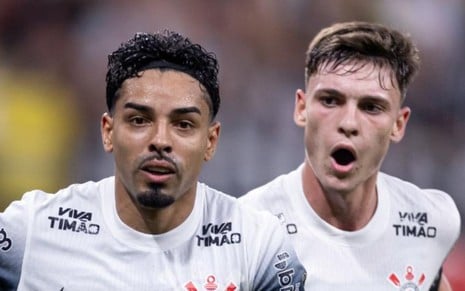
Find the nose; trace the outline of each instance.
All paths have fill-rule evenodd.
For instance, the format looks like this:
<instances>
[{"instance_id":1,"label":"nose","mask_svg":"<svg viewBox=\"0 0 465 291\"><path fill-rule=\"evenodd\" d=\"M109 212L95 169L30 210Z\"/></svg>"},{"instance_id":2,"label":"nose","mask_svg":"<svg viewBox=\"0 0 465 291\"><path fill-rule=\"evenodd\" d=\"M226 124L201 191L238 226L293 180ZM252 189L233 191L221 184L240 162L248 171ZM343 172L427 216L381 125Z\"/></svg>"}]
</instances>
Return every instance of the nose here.
<instances>
[{"instance_id":1,"label":"nose","mask_svg":"<svg viewBox=\"0 0 465 291\"><path fill-rule=\"evenodd\" d=\"M352 106L346 105L344 110L342 111L338 128L338 132L346 136L347 137L353 136L357 136L359 133L359 120L357 108L356 106Z\"/></svg>"},{"instance_id":2,"label":"nose","mask_svg":"<svg viewBox=\"0 0 465 291\"><path fill-rule=\"evenodd\" d=\"M164 152L165 153L171 153L172 151L172 141L170 132L169 127L169 125L163 122L159 122L155 124L154 125L154 129L152 135L151 142L150 140L149 150L152 151L156 151L160 153Z\"/></svg>"}]
</instances>

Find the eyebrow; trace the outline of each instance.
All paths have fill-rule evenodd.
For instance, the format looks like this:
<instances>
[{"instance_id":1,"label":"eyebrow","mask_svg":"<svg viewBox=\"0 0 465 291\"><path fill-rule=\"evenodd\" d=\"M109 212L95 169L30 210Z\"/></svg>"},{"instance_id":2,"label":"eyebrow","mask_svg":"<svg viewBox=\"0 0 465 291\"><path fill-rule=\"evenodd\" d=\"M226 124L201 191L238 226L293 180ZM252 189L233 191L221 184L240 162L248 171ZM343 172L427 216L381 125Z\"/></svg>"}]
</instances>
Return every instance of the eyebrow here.
<instances>
[{"instance_id":1,"label":"eyebrow","mask_svg":"<svg viewBox=\"0 0 465 291\"><path fill-rule=\"evenodd\" d=\"M133 109L140 111L147 112L149 112L154 111L148 106L131 102L129 102L124 104L124 108Z\"/></svg>"},{"instance_id":2,"label":"eyebrow","mask_svg":"<svg viewBox=\"0 0 465 291\"><path fill-rule=\"evenodd\" d=\"M200 115L202 115L200 109L198 107L192 106L190 107L188 107L178 108L174 110L173 109L173 113L177 114L181 114L196 113Z\"/></svg>"},{"instance_id":3,"label":"eyebrow","mask_svg":"<svg viewBox=\"0 0 465 291\"><path fill-rule=\"evenodd\" d=\"M130 102L124 104L124 108L133 109L143 112L149 113L153 113L153 109L151 107L144 105L136 103ZM191 107L185 107L177 108L172 111L172 114L180 115L181 114L196 113L200 115L202 115L202 114L199 108L194 106L189 106Z\"/></svg>"},{"instance_id":4,"label":"eyebrow","mask_svg":"<svg viewBox=\"0 0 465 291\"><path fill-rule=\"evenodd\" d=\"M326 94L335 95L339 97L345 96L345 94L344 93L334 89L328 88L321 88L323 89L319 89L314 93L319 94Z\"/></svg>"},{"instance_id":5,"label":"eyebrow","mask_svg":"<svg viewBox=\"0 0 465 291\"><path fill-rule=\"evenodd\" d=\"M318 90L315 92L319 94L324 93L329 94L339 97L347 96L342 92L334 89L328 88L323 88ZM364 95L359 97L363 98L361 99L378 100L384 100L384 102L386 98L380 95Z\"/></svg>"}]
</instances>

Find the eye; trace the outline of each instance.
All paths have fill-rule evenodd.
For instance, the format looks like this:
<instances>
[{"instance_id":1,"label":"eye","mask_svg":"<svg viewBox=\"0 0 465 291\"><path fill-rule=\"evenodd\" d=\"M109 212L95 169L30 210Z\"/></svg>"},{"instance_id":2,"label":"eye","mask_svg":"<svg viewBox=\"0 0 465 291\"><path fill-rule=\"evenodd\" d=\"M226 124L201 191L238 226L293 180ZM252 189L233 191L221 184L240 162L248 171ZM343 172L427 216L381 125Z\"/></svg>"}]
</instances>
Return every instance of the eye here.
<instances>
[{"instance_id":1,"label":"eye","mask_svg":"<svg viewBox=\"0 0 465 291\"><path fill-rule=\"evenodd\" d=\"M362 110L371 114L375 114L380 113L384 111L384 107L382 105L372 102L365 102L367 103L362 103L360 107Z\"/></svg>"},{"instance_id":2,"label":"eye","mask_svg":"<svg viewBox=\"0 0 465 291\"><path fill-rule=\"evenodd\" d=\"M139 126L141 126L147 123L148 123L147 119L141 116L134 116L130 118L129 121L132 125Z\"/></svg>"},{"instance_id":3,"label":"eye","mask_svg":"<svg viewBox=\"0 0 465 291\"><path fill-rule=\"evenodd\" d=\"M181 120L177 122L177 127L181 129L190 129L194 127L193 123L187 120Z\"/></svg>"},{"instance_id":4,"label":"eye","mask_svg":"<svg viewBox=\"0 0 465 291\"><path fill-rule=\"evenodd\" d=\"M340 102L336 97L328 96L322 96L320 99L320 103L327 107L333 107L339 104Z\"/></svg>"}]
</instances>

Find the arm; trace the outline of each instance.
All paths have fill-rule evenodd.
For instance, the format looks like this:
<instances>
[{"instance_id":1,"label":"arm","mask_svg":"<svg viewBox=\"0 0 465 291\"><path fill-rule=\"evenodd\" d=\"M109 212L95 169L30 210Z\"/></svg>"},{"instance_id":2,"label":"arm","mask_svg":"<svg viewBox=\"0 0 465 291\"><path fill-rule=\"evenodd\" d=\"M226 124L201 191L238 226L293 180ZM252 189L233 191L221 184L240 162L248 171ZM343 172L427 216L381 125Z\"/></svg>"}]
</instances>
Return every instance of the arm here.
<instances>
[{"instance_id":1,"label":"arm","mask_svg":"<svg viewBox=\"0 0 465 291\"><path fill-rule=\"evenodd\" d=\"M440 244L447 252L451 251L460 236L461 222L461 216L455 203L451 196L444 192L432 189L426 189L431 195L430 197L435 200L434 205L442 212L441 219L443 229ZM452 287L443 272L443 266L441 266L430 288L430 291L453 291Z\"/></svg>"},{"instance_id":2,"label":"arm","mask_svg":"<svg viewBox=\"0 0 465 291\"><path fill-rule=\"evenodd\" d=\"M306 275L306 270L298 258L292 246L289 238L280 225L278 219L267 212L266 222L261 225L260 233L256 233L256 238L260 238L255 250L257 251L254 265L258 267L255 272L254 279L253 290L261 291L270 290L304 290Z\"/></svg>"},{"instance_id":3,"label":"arm","mask_svg":"<svg viewBox=\"0 0 465 291\"><path fill-rule=\"evenodd\" d=\"M453 290L447 278L444 274L442 274L439 285L439 287L438 291L453 291Z\"/></svg>"},{"instance_id":4,"label":"arm","mask_svg":"<svg viewBox=\"0 0 465 291\"><path fill-rule=\"evenodd\" d=\"M27 209L25 200L13 202L4 212L0 212L0 286L2 286L2 290L15 290L17 289L20 277L25 245L25 241L27 230Z\"/></svg>"},{"instance_id":5,"label":"arm","mask_svg":"<svg viewBox=\"0 0 465 291\"><path fill-rule=\"evenodd\" d=\"M430 288L429 291L453 291L447 278L443 273L442 267L441 267L438 272L433 283Z\"/></svg>"}]
</instances>

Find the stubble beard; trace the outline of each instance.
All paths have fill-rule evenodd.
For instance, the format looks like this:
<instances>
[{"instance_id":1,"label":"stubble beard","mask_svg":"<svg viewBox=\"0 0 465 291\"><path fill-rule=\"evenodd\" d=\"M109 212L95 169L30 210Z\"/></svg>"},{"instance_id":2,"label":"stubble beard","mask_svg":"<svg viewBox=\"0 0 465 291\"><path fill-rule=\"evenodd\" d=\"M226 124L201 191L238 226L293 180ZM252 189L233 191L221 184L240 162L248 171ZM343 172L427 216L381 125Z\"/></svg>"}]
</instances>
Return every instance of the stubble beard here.
<instances>
[{"instance_id":1,"label":"stubble beard","mask_svg":"<svg viewBox=\"0 0 465 291\"><path fill-rule=\"evenodd\" d=\"M162 185L150 185L150 189L140 193L137 196L137 200L140 205L145 208L154 208L158 209L161 208L165 208L169 206L175 202L175 198L171 196L162 193Z\"/></svg>"}]
</instances>

